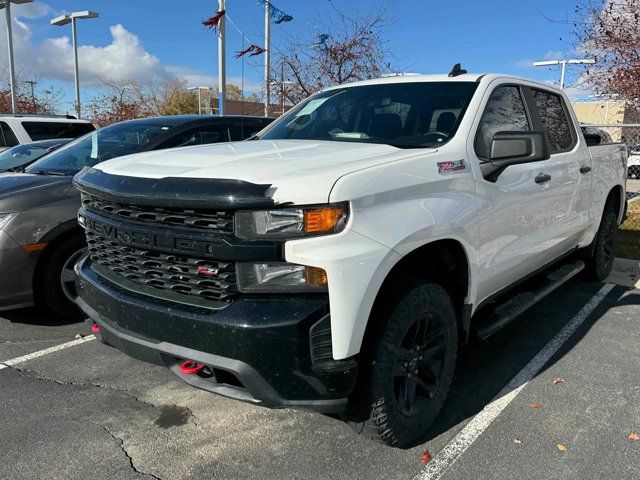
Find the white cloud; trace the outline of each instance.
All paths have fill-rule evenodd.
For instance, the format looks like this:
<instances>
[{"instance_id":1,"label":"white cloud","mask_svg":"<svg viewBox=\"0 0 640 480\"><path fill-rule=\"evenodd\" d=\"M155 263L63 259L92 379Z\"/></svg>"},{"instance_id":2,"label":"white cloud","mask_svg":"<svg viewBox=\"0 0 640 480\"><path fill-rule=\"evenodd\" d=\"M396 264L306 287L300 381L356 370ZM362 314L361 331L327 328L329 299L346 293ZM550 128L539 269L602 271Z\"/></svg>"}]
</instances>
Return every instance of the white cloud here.
<instances>
[{"instance_id":1,"label":"white cloud","mask_svg":"<svg viewBox=\"0 0 640 480\"><path fill-rule=\"evenodd\" d=\"M13 15L17 17L21 17L29 19L34 19L41 18L48 15L52 15L53 9L49 5L42 2L31 2L33 3L20 4L16 4L12 5L11 10Z\"/></svg>"},{"instance_id":2,"label":"white cloud","mask_svg":"<svg viewBox=\"0 0 640 480\"><path fill-rule=\"evenodd\" d=\"M145 50L138 36L126 30L121 24L110 27L112 39L111 43L103 47L91 46L80 46L78 52L81 81L86 85L98 85L101 79L113 80L126 79L144 82L166 80L174 78L173 74L164 66L156 56ZM48 39L43 43L35 48L33 59L36 64L38 72L44 77L64 81L73 81L73 51L69 37L65 36L57 38Z\"/></svg>"},{"instance_id":3,"label":"white cloud","mask_svg":"<svg viewBox=\"0 0 640 480\"><path fill-rule=\"evenodd\" d=\"M158 57L147 50L138 36L127 30L121 23L110 27L111 41L105 46L82 45L78 48L79 64L81 84L86 87L96 87L101 85L101 80L133 80L145 83L152 83L179 78L185 78L189 85L213 85L217 83L213 76L194 70L164 65ZM47 39L40 43L33 42L31 26L27 20L54 15L53 9L41 1L28 4L14 5L12 10L14 54L18 75L24 78L33 76L44 79L71 83L73 79L73 51L70 37L66 35ZM0 75L9 73L3 67L8 65L4 15L0 15ZM257 83L246 82L245 91L252 91L260 87ZM228 82L239 85L242 80L238 78L229 78ZM70 33L70 29L59 31Z\"/></svg>"}]
</instances>

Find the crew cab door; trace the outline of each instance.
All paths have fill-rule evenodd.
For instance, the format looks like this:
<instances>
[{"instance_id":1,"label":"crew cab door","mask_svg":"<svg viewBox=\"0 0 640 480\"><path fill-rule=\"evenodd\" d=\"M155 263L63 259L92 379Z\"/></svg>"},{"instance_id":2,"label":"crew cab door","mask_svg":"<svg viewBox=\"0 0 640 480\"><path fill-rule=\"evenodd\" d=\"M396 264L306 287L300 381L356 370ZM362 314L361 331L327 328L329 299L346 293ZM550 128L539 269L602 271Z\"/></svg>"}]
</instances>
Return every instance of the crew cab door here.
<instances>
[{"instance_id":1,"label":"crew cab door","mask_svg":"<svg viewBox=\"0 0 640 480\"><path fill-rule=\"evenodd\" d=\"M550 222L548 255L554 259L575 247L590 224L589 217L589 209L592 173L592 160L584 145L579 145L578 133L564 97L554 92L533 87L529 89L532 115L536 129L545 133L549 146L551 157L546 163L544 171L549 176Z\"/></svg>"},{"instance_id":2,"label":"crew cab door","mask_svg":"<svg viewBox=\"0 0 640 480\"><path fill-rule=\"evenodd\" d=\"M495 177L485 178L479 168L474 168L477 176L477 192L479 231L479 265L478 300L482 300L506 287L542 266L547 260L547 250L549 242L550 210L551 199L549 195L550 185L541 176L548 167L548 160L508 166ZM468 146L469 157L478 167L489 161L491 142L495 133L507 131L535 131L528 103L524 97L528 94L521 85L499 84L487 93L481 116L476 122Z\"/></svg>"}]
</instances>

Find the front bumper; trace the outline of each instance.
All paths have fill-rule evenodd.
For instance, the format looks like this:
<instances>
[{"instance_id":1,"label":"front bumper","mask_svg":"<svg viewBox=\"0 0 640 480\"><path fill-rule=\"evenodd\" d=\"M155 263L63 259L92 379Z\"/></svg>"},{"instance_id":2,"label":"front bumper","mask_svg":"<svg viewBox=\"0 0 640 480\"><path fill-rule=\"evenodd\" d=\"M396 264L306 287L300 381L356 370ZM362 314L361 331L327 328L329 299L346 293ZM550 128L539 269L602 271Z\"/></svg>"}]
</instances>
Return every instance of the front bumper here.
<instances>
[{"instance_id":1,"label":"front bumper","mask_svg":"<svg viewBox=\"0 0 640 480\"><path fill-rule=\"evenodd\" d=\"M191 385L232 398L273 408L294 407L334 414L343 410L356 379L357 365L353 359L320 363L312 358L310 327L326 324L328 329L328 300L326 296L268 297L241 297L222 310L214 311L169 302L130 292L103 279L90 268L91 261L86 258L77 264L79 306L99 327L101 340L138 359L165 366ZM213 376L185 375L179 371L179 365L185 358L208 366Z\"/></svg>"},{"instance_id":2,"label":"front bumper","mask_svg":"<svg viewBox=\"0 0 640 480\"><path fill-rule=\"evenodd\" d=\"M32 287L33 275L39 252L33 252L27 253L5 232L0 229L0 310L31 305L33 304L33 291Z\"/></svg>"}]
</instances>

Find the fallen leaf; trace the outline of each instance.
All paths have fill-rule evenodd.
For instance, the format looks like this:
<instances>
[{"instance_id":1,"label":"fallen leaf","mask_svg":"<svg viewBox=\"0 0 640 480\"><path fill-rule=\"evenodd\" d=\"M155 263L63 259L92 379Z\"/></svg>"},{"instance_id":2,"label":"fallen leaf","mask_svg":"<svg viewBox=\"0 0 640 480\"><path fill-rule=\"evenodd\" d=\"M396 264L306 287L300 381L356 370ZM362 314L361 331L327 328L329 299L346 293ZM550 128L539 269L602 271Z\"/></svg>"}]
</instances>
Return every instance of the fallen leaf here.
<instances>
[{"instance_id":1,"label":"fallen leaf","mask_svg":"<svg viewBox=\"0 0 640 480\"><path fill-rule=\"evenodd\" d=\"M513 440L514 444L519 445L517 446L521 446L524 443L521 440L516 438L516 439Z\"/></svg>"},{"instance_id":2,"label":"fallen leaf","mask_svg":"<svg viewBox=\"0 0 640 480\"><path fill-rule=\"evenodd\" d=\"M633 433L629 435L629 439L634 440L636 441L640 439L640 438L637 433Z\"/></svg>"},{"instance_id":3,"label":"fallen leaf","mask_svg":"<svg viewBox=\"0 0 640 480\"><path fill-rule=\"evenodd\" d=\"M554 379L553 383L554 385L556 384L565 383L565 380L563 378L559 377L558 377Z\"/></svg>"},{"instance_id":4,"label":"fallen leaf","mask_svg":"<svg viewBox=\"0 0 640 480\"><path fill-rule=\"evenodd\" d=\"M423 451L421 460L422 464L430 463L428 462L432 461L432 457L428 450L424 449Z\"/></svg>"},{"instance_id":5,"label":"fallen leaf","mask_svg":"<svg viewBox=\"0 0 640 480\"><path fill-rule=\"evenodd\" d=\"M562 444L557 444L558 451L559 450L563 452L565 452L567 450L565 446Z\"/></svg>"},{"instance_id":6,"label":"fallen leaf","mask_svg":"<svg viewBox=\"0 0 640 480\"><path fill-rule=\"evenodd\" d=\"M532 409L538 409L540 408L540 404L536 402L533 403L531 403L530 406Z\"/></svg>"}]
</instances>

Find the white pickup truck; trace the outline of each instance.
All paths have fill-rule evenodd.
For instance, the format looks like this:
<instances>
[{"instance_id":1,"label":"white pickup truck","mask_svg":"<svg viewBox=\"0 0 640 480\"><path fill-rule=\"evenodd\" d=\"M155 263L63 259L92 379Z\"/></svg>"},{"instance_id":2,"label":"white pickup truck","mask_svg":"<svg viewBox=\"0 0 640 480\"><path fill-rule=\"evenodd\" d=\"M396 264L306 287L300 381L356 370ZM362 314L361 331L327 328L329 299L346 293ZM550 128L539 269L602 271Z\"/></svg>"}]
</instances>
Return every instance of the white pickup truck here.
<instances>
[{"instance_id":1,"label":"white pickup truck","mask_svg":"<svg viewBox=\"0 0 640 480\"><path fill-rule=\"evenodd\" d=\"M102 341L135 357L166 366L188 383L219 394L272 408L292 407L341 414L390 446L407 447L420 438L439 413L450 386L459 346L472 338L486 338L581 270L600 281L612 268L614 239L625 210L626 148L616 144L588 147L565 94L547 85L504 75L465 74L456 69L451 74L385 78L328 88L307 99L249 141L144 153L112 160L82 171L74 178L83 198L78 220L86 232L89 252L77 265L79 304Z\"/></svg>"}]
</instances>

